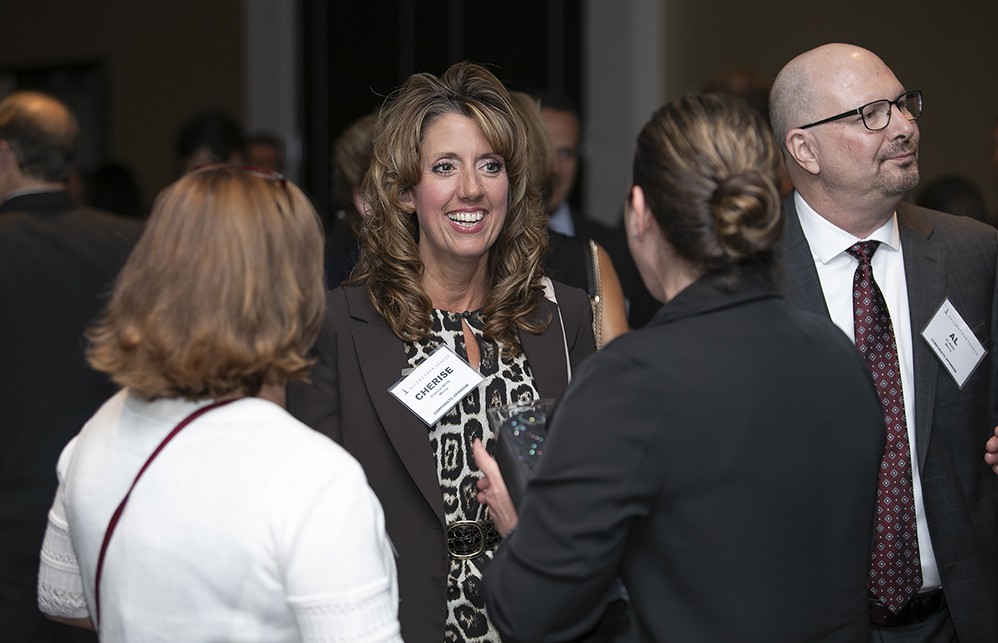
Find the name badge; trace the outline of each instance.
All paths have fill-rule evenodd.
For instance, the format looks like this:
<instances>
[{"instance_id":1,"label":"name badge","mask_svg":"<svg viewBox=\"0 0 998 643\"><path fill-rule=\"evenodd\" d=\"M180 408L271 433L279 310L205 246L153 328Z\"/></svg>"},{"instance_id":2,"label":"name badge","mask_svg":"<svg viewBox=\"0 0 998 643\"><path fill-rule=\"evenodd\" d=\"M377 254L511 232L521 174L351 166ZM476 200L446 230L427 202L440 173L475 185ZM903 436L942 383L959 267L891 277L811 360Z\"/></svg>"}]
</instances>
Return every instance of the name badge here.
<instances>
[{"instance_id":1,"label":"name badge","mask_svg":"<svg viewBox=\"0 0 998 643\"><path fill-rule=\"evenodd\" d=\"M924 338L961 389L983 359L987 352L953 305L947 298L922 332Z\"/></svg>"},{"instance_id":2,"label":"name badge","mask_svg":"<svg viewBox=\"0 0 998 643\"><path fill-rule=\"evenodd\" d=\"M445 345L440 345L420 364L387 390L428 426L432 426L445 414L457 404L485 379L451 349Z\"/></svg>"}]
</instances>

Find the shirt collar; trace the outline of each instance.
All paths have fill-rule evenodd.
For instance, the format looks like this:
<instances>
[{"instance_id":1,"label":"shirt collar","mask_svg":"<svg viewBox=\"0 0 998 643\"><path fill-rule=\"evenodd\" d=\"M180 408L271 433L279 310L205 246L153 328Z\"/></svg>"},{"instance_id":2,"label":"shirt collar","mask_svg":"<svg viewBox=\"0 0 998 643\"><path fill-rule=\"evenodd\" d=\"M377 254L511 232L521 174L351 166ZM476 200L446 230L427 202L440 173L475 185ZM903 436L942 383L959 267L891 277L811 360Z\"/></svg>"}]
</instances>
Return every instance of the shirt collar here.
<instances>
[{"instance_id":1,"label":"shirt collar","mask_svg":"<svg viewBox=\"0 0 998 643\"><path fill-rule=\"evenodd\" d=\"M28 187L11 190L5 196L3 200L5 202L17 197L36 194L59 192L63 192L64 190L47 186L38 186L34 187Z\"/></svg>"},{"instance_id":2,"label":"shirt collar","mask_svg":"<svg viewBox=\"0 0 998 643\"><path fill-rule=\"evenodd\" d=\"M574 224L573 223L571 209L567 201L563 201L550 215L548 221L548 228L553 231L569 236L575 236Z\"/></svg>"},{"instance_id":3,"label":"shirt collar","mask_svg":"<svg viewBox=\"0 0 998 643\"><path fill-rule=\"evenodd\" d=\"M894 251L900 251L900 240L896 212L892 215L890 219L865 239L860 239L836 226L816 212L799 193L794 191L794 201L802 229L814 256L825 265L835 259L858 241L873 240L879 241L882 247L887 247Z\"/></svg>"}]
</instances>

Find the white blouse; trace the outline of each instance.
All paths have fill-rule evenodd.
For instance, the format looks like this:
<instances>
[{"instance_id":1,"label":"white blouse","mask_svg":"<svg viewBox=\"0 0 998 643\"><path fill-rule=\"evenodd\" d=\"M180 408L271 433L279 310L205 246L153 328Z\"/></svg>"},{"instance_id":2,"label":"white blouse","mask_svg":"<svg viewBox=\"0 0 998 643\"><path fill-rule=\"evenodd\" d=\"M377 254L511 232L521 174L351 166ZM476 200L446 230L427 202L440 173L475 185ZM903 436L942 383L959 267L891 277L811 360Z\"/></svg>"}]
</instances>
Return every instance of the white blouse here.
<instances>
[{"instance_id":1,"label":"white blouse","mask_svg":"<svg viewBox=\"0 0 998 643\"><path fill-rule=\"evenodd\" d=\"M97 624L102 641L400 641L395 561L385 530L383 512L358 463L333 441L301 424L276 404L256 398L246 398L205 413L180 432L156 458L135 487L107 550L101 589L101 620ZM58 465L59 485L42 551L39 578L39 608L47 614L70 618L94 616L94 579L100 546L110 518L147 457L178 422L204 403L175 400L145 401L124 391L110 399L64 449Z\"/></svg>"}]
</instances>

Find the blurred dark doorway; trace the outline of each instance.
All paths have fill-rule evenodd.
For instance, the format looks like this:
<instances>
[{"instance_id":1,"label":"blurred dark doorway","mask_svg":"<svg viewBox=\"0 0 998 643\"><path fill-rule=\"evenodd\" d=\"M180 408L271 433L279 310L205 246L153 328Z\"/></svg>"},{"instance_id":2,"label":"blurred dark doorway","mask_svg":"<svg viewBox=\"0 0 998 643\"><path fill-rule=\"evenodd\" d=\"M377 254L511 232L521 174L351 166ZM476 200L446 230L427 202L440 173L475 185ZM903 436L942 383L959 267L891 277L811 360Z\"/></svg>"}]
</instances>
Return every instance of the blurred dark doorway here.
<instances>
[{"instance_id":1,"label":"blurred dark doorway","mask_svg":"<svg viewBox=\"0 0 998 643\"><path fill-rule=\"evenodd\" d=\"M305 46L303 131L310 133L303 142L303 179L323 214L331 211L330 148L337 135L358 118L372 111L413 72L428 72L439 75L452 63L466 58L487 66L511 89L526 91L544 88L561 92L580 104L580 44L581 10L579 0L509 0L500 4L454 0L432 3L413 0L369 0L358 2L329 2L325 0L303 0L302 22Z\"/></svg>"}]
</instances>

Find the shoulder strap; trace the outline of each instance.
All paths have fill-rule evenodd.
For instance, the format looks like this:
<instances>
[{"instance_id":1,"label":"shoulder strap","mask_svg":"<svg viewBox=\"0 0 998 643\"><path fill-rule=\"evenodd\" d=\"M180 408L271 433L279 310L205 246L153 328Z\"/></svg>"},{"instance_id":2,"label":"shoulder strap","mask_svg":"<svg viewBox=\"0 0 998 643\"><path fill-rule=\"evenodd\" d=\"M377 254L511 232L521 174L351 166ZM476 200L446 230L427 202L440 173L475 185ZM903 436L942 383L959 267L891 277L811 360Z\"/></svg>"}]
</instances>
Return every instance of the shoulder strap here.
<instances>
[{"instance_id":1,"label":"shoulder strap","mask_svg":"<svg viewBox=\"0 0 998 643\"><path fill-rule=\"evenodd\" d=\"M152 462L169 442L184 428L194 420L209 411L235 401L235 399L227 399L212 403L197 409L183 419L160 443L154 450L137 473L128 491L114 512L110 520L102 542L97 564L95 578L95 608L96 616L95 627L100 628L100 592L102 572L108 546L123 511L136 484Z\"/></svg>"},{"instance_id":2,"label":"shoulder strap","mask_svg":"<svg viewBox=\"0 0 998 643\"><path fill-rule=\"evenodd\" d=\"M563 319L560 307L558 304L553 281L546 276L541 279L545 289L545 297L549 300L554 303L558 314L558 319L562 337L565 355L565 360L567 371L567 382L571 382L572 374L571 362L567 342L567 338Z\"/></svg>"}]
</instances>

